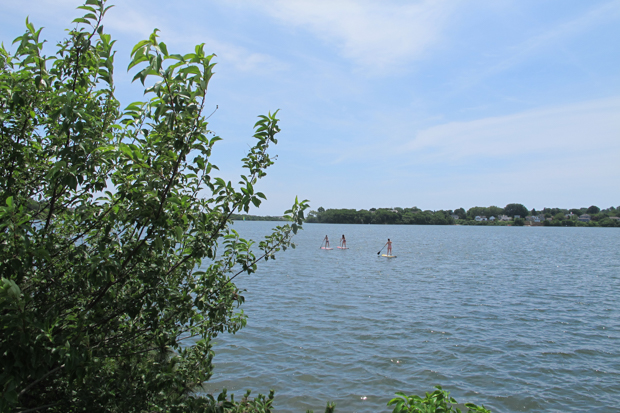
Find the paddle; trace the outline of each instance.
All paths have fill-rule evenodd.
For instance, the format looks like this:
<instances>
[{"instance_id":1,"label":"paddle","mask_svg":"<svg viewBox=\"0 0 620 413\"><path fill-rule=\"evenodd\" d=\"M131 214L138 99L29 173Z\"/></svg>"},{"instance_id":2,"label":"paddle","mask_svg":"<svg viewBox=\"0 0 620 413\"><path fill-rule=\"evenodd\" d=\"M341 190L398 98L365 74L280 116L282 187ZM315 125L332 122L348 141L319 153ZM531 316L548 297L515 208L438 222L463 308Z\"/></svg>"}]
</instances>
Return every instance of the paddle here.
<instances>
[{"instance_id":1,"label":"paddle","mask_svg":"<svg viewBox=\"0 0 620 413\"><path fill-rule=\"evenodd\" d=\"M380 254L385 247L386 245L387 247L387 242L377 254L378 256Z\"/></svg>"}]
</instances>

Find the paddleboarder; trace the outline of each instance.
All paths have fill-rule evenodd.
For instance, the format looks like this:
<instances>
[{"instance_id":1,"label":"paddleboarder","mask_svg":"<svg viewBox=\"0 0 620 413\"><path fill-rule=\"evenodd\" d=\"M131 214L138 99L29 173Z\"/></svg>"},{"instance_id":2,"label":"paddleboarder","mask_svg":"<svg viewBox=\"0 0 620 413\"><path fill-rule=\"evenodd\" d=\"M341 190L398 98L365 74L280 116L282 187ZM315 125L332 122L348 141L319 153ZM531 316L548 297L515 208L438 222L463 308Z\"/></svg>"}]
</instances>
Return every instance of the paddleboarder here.
<instances>
[{"instance_id":1,"label":"paddleboarder","mask_svg":"<svg viewBox=\"0 0 620 413\"><path fill-rule=\"evenodd\" d=\"M346 241L345 236L343 233L340 243L342 248L346 248Z\"/></svg>"},{"instance_id":2,"label":"paddleboarder","mask_svg":"<svg viewBox=\"0 0 620 413\"><path fill-rule=\"evenodd\" d=\"M387 244L387 254L388 256L392 255L392 243L390 239L388 239Z\"/></svg>"},{"instance_id":3,"label":"paddleboarder","mask_svg":"<svg viewBox=\"0 0 620 413\"><path fill-rule=\"evenodd\" d=\"M327 234L324 239L326 249L327 248L329 247L329 240Z\"/></svg>"}]
</instances>

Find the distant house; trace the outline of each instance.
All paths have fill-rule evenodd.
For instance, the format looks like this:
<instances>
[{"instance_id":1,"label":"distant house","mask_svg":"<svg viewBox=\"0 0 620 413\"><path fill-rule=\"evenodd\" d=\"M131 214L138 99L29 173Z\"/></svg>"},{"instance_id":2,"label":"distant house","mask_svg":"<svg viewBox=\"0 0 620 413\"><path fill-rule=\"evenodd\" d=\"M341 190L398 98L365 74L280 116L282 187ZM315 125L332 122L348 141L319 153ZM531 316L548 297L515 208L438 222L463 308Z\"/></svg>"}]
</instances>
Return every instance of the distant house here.
<instances>
[{"instance_id":1,"label":"distant house","mask_svg":"<svg viewBox=\"0 0 620 413\"><path fill-rule=\"evenodd\" d=\"M514 219L516 219L520 218L520 215L514 215Z\"/></svg>"},{"instance_id":2,"label":"distant house","mask_svg":"<svg viewBox=\"0 0 620 413\"><path fill-rule=\"evenodd\" d=\"M509 221L512 219L506 215L500 215L498 219L501 221Z\"/></svg>"},{"instance_id":3,"label":"distant house","mask_svg":"<svg viewBox=\"0 0 620 413\"><path fill-rule=\"evenodd\" d=\"M458 220L459 218L459 216L455 214L452 214L451 216L454 220Z\"/></svg>"},{"instance_id":4,"label":"distant house","mask_svg":"<svg viewBox=\"0 0 620 413\"><path fill-rule=\"evenodd\" d=\"M535 216L531 215L532 216L526 216L525 219L525 225L530 226L543 226L543 224L544 220L545 220L543 215L539 216Z\"/></svg>"},{"instance_id":5,"label":"distant house","mask_svg":"<svg viewBox=\"0 0 620 413\"><path fill-rule=\"evenodd\" d=\"M485 216L476 216L475 219L475 221L487 221L487 217Z\"/></svg>"},{"instance_id":6,"label":"distant house","mask_svg":"<svg viewBox=\"0 0 620 413\"><path fill-rule=\"evenodd\" d=\"M567 219L571 219L577 216L571 212L570 213L565 215L566 220Z\"/></svg>"},{"instance_id":7,"label":"distant house","mask_svg":"<svg viewBox=\"0 0 620 413\"><path fill-rule=\"evenodd\" d=\"M620 220L620 217L609 217L610 219L615 220Z\"/></svg>"},{"instance_id":8,"label":"distant house","mask_svg":"<svg viewBox=\"0 0 620 413\"><path fill-rule=\"evenodd\" d=\"M493 216L492 215L489 219L489 221L494 221L497 219Z\"/></svg>"},{"instance_id":9,"label":"distant house","mask_svg":"<svg viewBox=\"0 0 620 413\"><path fill-rule=\"evenodd\" d=\"M591 216L588 214L583 214L579 216L578 220L582 222L590 222L591 220Z\"/></svg>"}]
</instances>

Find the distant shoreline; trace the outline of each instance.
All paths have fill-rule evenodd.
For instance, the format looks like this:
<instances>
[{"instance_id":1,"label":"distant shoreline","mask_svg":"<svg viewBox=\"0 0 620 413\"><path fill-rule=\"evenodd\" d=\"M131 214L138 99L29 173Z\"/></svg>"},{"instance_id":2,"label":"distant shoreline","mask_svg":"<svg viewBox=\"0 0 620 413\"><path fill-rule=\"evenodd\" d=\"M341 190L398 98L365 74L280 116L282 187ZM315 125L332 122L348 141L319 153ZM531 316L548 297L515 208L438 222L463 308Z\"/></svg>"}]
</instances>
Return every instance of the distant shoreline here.
<instances>
[{"instance_id":1,"label":"distant shoreline","mask_svg":"<svg viewBox=\"0 0 620 413\"><path fill-rule=\"evenodd\" d=\"M321 208L309 212L307 223L363 224L390 225L450 225L497 226L536 226L581 227L620 227L620 208L612 207L602 210L594 205L587 208L564 209L560 208L545 208L539 211L534 209L528 210L523 204L509 204L502 208L496 206L484 207L473 207L467 210L460 208L453 210L422 210L416 207L408 208L373 208L366 210Z\"/></svg>"},{"instance_id":2,"label":"distant shoreline","mask_svg":"<svg viewBox=\"0 0 620 413\"><path fill-rule=\"evenodd\" d=\"M341 209L325 209L321 207L316 211L310 211L307 217L306 223L394 225L451 225L474 226L524 226L559 227L615 227L620 228L620 208L612 207L602 210L595 206L587 208L575 209L546 208L541 211L532 210L528 211L522 204L509 204L504 208L494 207L473 207L466 211L462 208L454 210L423 211L415 207L411 208L373 208L369 210ZM288 221L284 216L264 216L245 214L232 214L231 219L235 221L270 221L277 222Z\"/></svg>"},{"instance_id":3,"label":"distant shoreline","mask_svg":"<svg viewBox=\"0 0 620 413\"><path fill-rule=\"evenodd\" d=\"M236 214L232 214L231 219L235 221L287 221L287 219L281 216L262 216L254 215Z\"/></svg>"}]
</instances>

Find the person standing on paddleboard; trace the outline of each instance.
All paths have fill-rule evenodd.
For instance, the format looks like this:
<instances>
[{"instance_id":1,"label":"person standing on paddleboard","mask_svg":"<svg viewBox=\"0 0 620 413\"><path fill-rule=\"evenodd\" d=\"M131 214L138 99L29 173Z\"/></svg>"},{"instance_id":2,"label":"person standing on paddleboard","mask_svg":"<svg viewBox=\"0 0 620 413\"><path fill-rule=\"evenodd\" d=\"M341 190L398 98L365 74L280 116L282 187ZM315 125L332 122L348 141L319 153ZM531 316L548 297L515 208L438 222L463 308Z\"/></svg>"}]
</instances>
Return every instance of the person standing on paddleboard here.
<instances>
[{"instance_id":1,"label":"person standing on paddleboard","mask_svg":"<svg viewBox=\"0 0 620 413\"><path fill-rule=\"evenodd\" d=\"M329 247L329 240L327 234L324 239L326 249L327 248Z\"/></svg>"},{"instance_id":2,"label":"person standing on paddleboard","mask_svg":"<svg viewBox=\"0 0 620 413\"><path fill-rule=\"evenodd\" d=\"M346 248L346 241L345 236L343 233L341 240L341 246L342 248Z\"/></svg>"},{"instance_id":3,"label":"person standing on paddleboard","mask_svg":"<svg viewBox=\"0 0 620 413\"><path fill-rule=\"evenodd\" d=\"M392 255L392 243L389 238L387 242L387 254L388 256Z\"/></svg>"}]
</instances>

